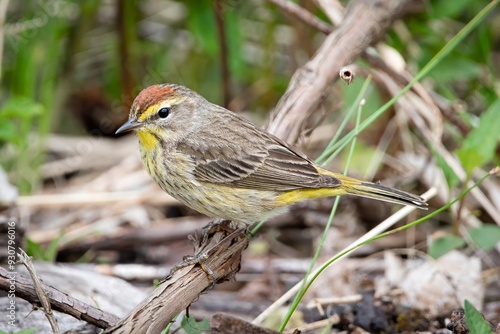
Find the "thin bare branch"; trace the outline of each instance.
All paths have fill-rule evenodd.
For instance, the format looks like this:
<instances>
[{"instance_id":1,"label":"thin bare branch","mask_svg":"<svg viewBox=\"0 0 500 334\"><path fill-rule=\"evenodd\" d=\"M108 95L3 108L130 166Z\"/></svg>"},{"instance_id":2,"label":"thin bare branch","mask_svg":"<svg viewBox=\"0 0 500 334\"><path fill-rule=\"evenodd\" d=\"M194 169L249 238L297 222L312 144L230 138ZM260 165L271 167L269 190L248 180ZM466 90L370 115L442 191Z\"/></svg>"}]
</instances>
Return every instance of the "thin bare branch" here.
<instances>
[{"instance_id":1,"label":"thin bare branch","mask_svg":"<svg viewBox=\"0 0 500 334\"><path fill-rule=\"evenodd\" d=\"M41 287L47 296L52 309L72 316L77 319L82 320L101 328L107 328L117 323L119 319L113 315L105 312L82 302L48 285L41 283ZM41 304L34 285L32 281L26 278L20 276L16 276L16 296L21 298L35 305L41 305ZM0 290L9 291L10 281L10 273L0 266Z\"/></svg>"},{"instance_id":2,"label":"thin bare branch","mask_svg":"<svg viewBox=\"0 0 500 334\"><path fill-rule=\"evenodd\" d=\"M222 83L223 99L223 106L227 108L231 100L230 76L228 54L228 50L225 24L224 15L223 5L221 0L216 0L214 3L214 11L215 13L217 30L220 49L221 82Z\"/></svg>"},{"instance_id":3,"label":"thin bare branch","mask_svg":"<svg viewBox=\"0 0 500 334\"><path fill-rule=\"evenodd\" d=\"M19 254L18 252L19 262L25 266L33 282L34 287L37 295L42 307L42 309L54 333L60 333L59 327L52 311L51 304L47 295L43 287L40 279L37 274L32 262L31 258L25 253L25 251L19 248Z\"/></svg>"}]
</instances>

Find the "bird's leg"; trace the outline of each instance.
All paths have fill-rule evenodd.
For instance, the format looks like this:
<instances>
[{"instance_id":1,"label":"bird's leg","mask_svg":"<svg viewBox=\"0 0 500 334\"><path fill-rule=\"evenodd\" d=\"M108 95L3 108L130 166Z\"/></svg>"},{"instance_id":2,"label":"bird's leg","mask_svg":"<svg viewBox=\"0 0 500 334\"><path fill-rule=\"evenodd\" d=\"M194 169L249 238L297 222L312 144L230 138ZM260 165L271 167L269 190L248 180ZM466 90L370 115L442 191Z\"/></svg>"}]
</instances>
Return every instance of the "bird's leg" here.
<instances>
[{"instance_id":1,"label":"bird's leg","mask_svg":"<svg viewBox=\"0 0 500 334\"><path fill-rule=\"evenodd\" d=\"M206 226L202 230L202 240L201 244L205 244L209 236L214 234L218 232L225 232L226 234L230 234L236 230L241 227L238 223L228 220L221 219L217 219L212 221ZM196 253L196 248L195 251Z\"/></svg>"},{"instance_id":2,"label":"bird's leg","mask_svg":"<svg viewBox=\"0 0 500 334\"><path fill-rule=\"evenodd\" d=\"M184 256L183 260L172 268L166 279L167 280L177 271L187 266L199 264L202 269L207 275L212 282L211 288L216 284L218 279L215 275L213 270L206 264L207 259L218 250L221 240L229 236L233 233L237 236L236 232L241 230L230 221L226 220L214 220L205 227L202 230L201 236L197 234L195 235L190 235L189 238L194 244L194 255Z\"/></svg>"}]
</instances>

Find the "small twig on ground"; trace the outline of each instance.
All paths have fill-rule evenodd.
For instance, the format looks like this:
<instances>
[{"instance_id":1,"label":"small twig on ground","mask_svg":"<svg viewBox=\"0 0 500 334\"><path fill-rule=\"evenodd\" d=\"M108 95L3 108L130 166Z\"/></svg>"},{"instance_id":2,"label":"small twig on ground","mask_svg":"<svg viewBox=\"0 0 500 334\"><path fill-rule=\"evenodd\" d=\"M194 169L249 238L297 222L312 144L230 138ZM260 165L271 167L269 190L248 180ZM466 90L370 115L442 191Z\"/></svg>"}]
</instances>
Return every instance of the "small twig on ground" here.
<instances>
[{"instance_id":1,"label":"small twig on ground","mask_svg":"<svg viewBox=\"0 0 500 334\"><path fill-rule=\"evenodd\" d=\"M315 330L319 330L321 328L325 328L326 326L330 326L339 324L340 320L339 314L335 314L325 319L320 320L305 324L295 329L286 331L283 333L287 334L300 333L307 332Z\"/></svg>"},{"instance_id":2,"label":"small twig on ground","mask_svg":"<svg viewBox=\"0 0 500 334\"><path fill-rule=\"evenodd\" d=\"M88 205L93 205L106 206L110 204L127 202L138 203L151 202L155 204L174 205L179 203L178 201L167 195L151 198L151 192L145 191L124 191L122 192L83 193L63 194L52 194L19 196L16 204L19 206L23 206L40 207L44 208L49 207L66 207Z\"/></svg>"},{"instance_id":3,"label":"small twig on ground","mask_svg":"<svg viewBox=\"0 0 500 334\"><path fill-rule=\"evenodd\" d=\"M19 248L19 254L18 252L19 262L21 263L26 267L34 285L34 287L43 311L54 333L60 333L59 327L52 311L51 304L44 288L43 287L34 267L31 259L23 250Z\"/></svg>"},{"instance_id":4,"label":"small twig on ground","mask_svg":"<svg viewBox=\"0 0 500 334\"><path fill-rule=\"evenodd\" d=\"M361 294L355 294L357 295L352 295L340 297L318 298L316 298L312 300L308 303L306 307L309 308L318 308L323 306L321 305L346 304L352 304L361 301L363 297L362 296Z\"/></svg>"}]
</instances>

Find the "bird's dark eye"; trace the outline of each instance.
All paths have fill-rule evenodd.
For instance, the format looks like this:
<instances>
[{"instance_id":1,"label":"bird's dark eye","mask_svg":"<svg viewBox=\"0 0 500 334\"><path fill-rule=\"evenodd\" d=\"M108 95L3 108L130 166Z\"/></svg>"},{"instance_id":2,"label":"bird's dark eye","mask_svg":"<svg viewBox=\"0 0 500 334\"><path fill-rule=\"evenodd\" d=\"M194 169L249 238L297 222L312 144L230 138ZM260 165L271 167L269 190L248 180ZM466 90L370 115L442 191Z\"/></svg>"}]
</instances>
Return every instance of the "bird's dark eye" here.
<instances>
[{"instance_id":1,"label":"bird's dark eye","mask_svg":"<svg viewBox=\"0 0 500 334\"><path fill-rule=\"evenodd\" d=\"M158 114L160 118L166 118L170 113L170 109L172 108L168 107L161 107L163 108L159 109Z\"/></svg>"}]
</instances>

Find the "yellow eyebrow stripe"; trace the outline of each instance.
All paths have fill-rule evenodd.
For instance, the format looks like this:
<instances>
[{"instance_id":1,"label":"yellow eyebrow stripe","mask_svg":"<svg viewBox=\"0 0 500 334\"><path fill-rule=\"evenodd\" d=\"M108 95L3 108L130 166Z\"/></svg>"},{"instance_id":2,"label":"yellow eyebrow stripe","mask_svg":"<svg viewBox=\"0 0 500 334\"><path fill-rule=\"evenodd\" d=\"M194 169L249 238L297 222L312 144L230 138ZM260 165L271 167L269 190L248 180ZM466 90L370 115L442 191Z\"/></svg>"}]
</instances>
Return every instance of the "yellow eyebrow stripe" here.
<instances>
[{"instance_id":1,"label":"yellow eyebrow stripe","mask_svg":"<svg viewBox=\"0 0 500 334\"><path fill-rule=\"evenodd\" d=\"M177 97L170 97L169 99L162 101L159 103L149 106L144 112L140 113L139 118L138 116L138 121L143 122L150 117L155 114L156 114L159 109L166 106L173 106L181 103L187 99L188 98L184 96L181 96ZM134 112L139 113L139 109Z\"/></svg>"},{"instance_id":2,"label":"yellow eyebrow stripe","mask_svg":"<svg viewBox=\"0 0 500 334\"><path fill-rule=\"evenodd\" d=\"M158 110L158 105L153 105L149 107L145 110L145 111L141 113L138 119L138 121L142 122L146 120L148 118Z\"/></svg>"}]
</instances>

